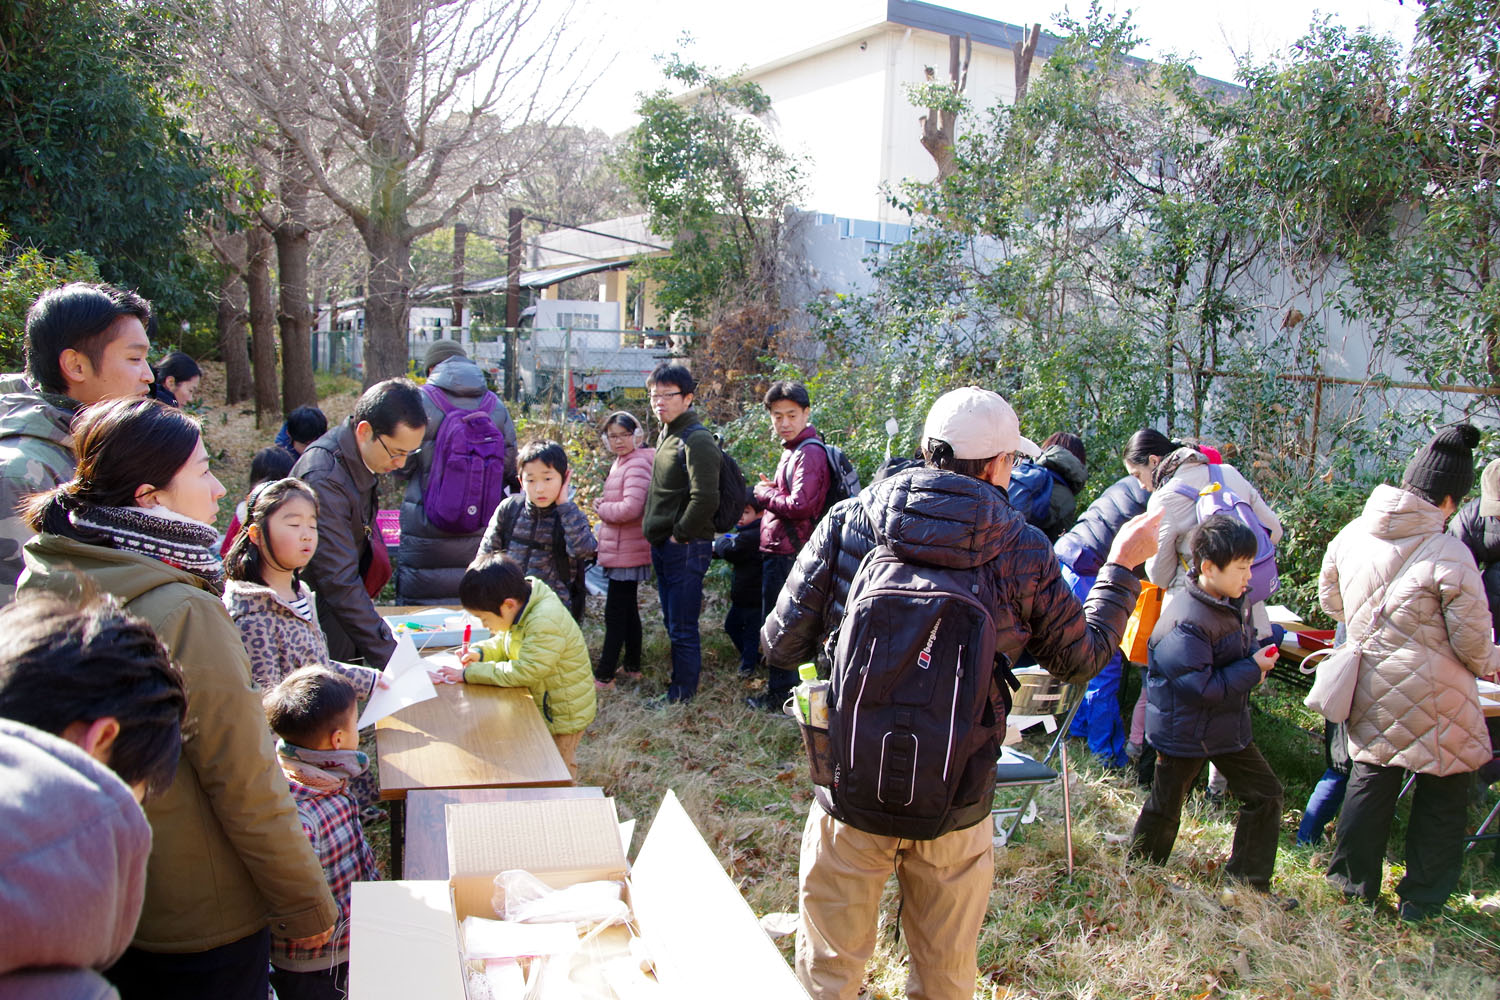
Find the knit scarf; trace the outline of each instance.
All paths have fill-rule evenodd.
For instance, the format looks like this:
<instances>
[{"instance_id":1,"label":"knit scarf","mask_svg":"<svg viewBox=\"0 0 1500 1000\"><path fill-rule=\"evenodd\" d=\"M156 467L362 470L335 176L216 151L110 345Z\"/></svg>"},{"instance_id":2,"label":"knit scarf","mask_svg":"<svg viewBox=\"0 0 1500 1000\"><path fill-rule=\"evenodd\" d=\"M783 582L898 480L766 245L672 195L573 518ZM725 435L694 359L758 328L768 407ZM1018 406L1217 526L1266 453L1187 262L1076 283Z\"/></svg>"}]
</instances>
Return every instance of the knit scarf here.
<instances>
[{"instance_id":1,"label":"knit scarf","mask_svg":"<svg viewBox=\"0 0 1500 1000\"><path fill-rule=\"evenodd\" d=\"M115 548L145 555L200 577L217 587L223 584L223 564L214 550L218 539L217 533L211 526L163 508L87 506L68 513L69 521L77 528L104 534Z\"/></svg>"},{"instance_id":2,"label":"knit scarf","mask_svg":"<svg viewBox=\"0 0 1500 1000\"><path fill-rule=\"evenodd\" d=\"M320 792L342 792L351 780L366 770L369 764L368 756L360 750L315 750L293 745L284 740L278 740L277 751L283 771L288 777L307 787Z\"/></svg>"}]
</instances>

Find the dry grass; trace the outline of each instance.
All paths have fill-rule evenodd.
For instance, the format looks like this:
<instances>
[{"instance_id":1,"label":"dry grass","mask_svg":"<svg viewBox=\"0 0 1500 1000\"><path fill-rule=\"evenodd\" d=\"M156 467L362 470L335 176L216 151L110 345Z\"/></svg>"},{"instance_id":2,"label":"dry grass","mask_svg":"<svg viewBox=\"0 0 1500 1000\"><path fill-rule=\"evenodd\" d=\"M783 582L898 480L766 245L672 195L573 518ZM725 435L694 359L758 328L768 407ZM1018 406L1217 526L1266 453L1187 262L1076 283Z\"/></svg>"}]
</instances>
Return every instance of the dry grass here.
<instances>
[{"instance_id":1,"label":"dry grass","mask_svg":"<svg viewBox=\"0 0 1500 1000\"><path fill-rule=\"evenodd\" d=\"M1301 908L1286 914L1247 892L1224 898L1219 872L1232 834L1233 813L1194 796L1184 813L1182 831L1169 867L1127 863L1119 838L1130 829L1144 796L1132 783L1075 755L1075 875L1065 874L1060 794L1054 787L1040 796L1043 821L1023 829L1011 847L997 850L991 910L981 935L978 997L1013 998L1268 998L1346 998L1350 1000L1500 998L1500 918L1481 909L1500 904L1500 866L1486 849L1466 859L1462 888L1442 920L1413 928L1396 921L1390 905L1400 866L1389 865L1387 890L1377 911L1347 903L1321 879L1325 855L1289 846L1307 789L1288 782L1287 813L1276 889L1301 900ZM615 799L621 818L638 818L636 847L666 788L674 790L756 913L795 910L800 831L811 799L799 737L791 724L746 709L742 698L764 682L748 685L736 675L737 658L722 631L724 568L716 564L703 617L704 671L699 697L689 705L649 710L644 699L664 690L670 664L654 588L641 587L646 679L601 693L598 716L578 750L582 783L601 786ZM252 407L208 407L202 415L211 448L228 452L217 466L232 495L242 487L250 453L270 440L276 428L255 430ZM895 880L885 896L880 941L865 987L869 1000L904 998L905 945L894 938ZM592 471L587 428L533 425L518 413L529 436L570 437L580 479ZM321 402L332 422L346 415L358 394L352 382ZM596 655L602 637L602 601L592 601L586 631ZM384 823L369 830L379 856L388 857L388 827ZM218 366L204 366L209 398L220 397Z\"/></svg>"}]
</instances>

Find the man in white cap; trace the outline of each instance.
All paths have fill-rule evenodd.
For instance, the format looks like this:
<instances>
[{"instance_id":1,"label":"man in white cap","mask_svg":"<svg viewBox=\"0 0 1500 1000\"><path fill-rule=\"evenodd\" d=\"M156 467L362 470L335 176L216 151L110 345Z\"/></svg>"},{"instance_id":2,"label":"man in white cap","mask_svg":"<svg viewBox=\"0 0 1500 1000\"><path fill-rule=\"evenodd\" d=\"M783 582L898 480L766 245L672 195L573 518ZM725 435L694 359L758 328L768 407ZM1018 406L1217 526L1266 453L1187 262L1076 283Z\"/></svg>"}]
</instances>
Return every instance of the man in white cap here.
<instances>
[{"instance_id":1,"label":"man in white cap","mask_svg":"<svg viewBox=\"0 0 1500 1000\"><path fill-rule=\"evenodd\" d=\"M906 995L914 1000L969 1000L976 989L976 949L994 872L989 815L1009 695L1004 668L1027 648L1053 675L1070 682L1084 682L1098 672L1117 646L1140 589L1132 570L1155 550L1156 516L1135 517L1119 532L1084 606L1071 594L1048 543L1009 503L1006 490L1018 454L1037 455L1009 404L995 392L970 386L947 393L933 405L923 430L924 465L885 479L831 509L804 547L761 634L768 664L789 669L818 656L837 629L837 647L828 651L831 784L816 786L801 846L796 968L799 979L816 1000L854 998L875 943L881 893L893 869L902 892L900 919L911 953Z\"/></svg>"}]
</instances>

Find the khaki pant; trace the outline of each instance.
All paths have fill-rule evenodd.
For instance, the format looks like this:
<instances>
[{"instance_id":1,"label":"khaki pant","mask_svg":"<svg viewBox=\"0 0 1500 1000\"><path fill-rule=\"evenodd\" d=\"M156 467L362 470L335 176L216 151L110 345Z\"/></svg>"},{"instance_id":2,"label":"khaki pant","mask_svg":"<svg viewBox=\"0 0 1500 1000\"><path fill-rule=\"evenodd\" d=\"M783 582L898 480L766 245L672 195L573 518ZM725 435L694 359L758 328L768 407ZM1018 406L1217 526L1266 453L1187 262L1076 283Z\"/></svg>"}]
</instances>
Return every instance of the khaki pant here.
<instances>
[{"instance_id":1,"label":"khaki pant","mask_svg":"<svg viewBox=\"0 0 1500 1000\"><path fill-rule=\"evenodd\" d=\"M552 734L553 741L572 778L574 785L578 782L578 770L575 757L577 748L580 744L583 730L574 733L566 734Z\"/></svg>"},{"instance_id":2,"label":"khaki pant","mask_svg":"<svg viewBox=\"0 0 1500 1000\"><path fill-rule=\"evenodd\" d=\"M894 869L902 892L901 925L911 955L906 993L909 1000L971 1000L975 993L977 940L986 912L994 869L990 822L986 821L929 841L914 841L866 833L833 819L814 801L805 827L800 856L800 918L796 941L796 973L813 1000L852 1000L862 987L865 965L875 947L880 898L887 879Z\"/></svg>"}]
</instances>

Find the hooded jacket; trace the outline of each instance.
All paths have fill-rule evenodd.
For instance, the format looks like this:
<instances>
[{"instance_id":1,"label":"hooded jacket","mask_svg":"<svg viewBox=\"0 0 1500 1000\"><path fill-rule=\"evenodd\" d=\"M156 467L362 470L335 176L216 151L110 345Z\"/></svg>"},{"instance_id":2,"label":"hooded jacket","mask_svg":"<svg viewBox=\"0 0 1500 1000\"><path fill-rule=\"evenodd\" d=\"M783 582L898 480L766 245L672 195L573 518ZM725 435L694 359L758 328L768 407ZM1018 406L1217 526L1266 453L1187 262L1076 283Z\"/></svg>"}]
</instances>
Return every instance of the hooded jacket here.
<instances>
[{"instance_id":1,"label":"hooded jacket","mask_svg":"<svg viewBox=\"0 0 1500 1000\"><path fill-rule=\"evenodd\" d=\"M1054 486L1050 496L1048 515L1044 523L1039 526L1049 540L1054 542L1073 525L1076 517L1077 495L1083 490L1087 477L1086 465L1069 450L1059 445L1054 445L1045 449L1035 462L1053 474Z\"/></svg>"},{"instance_id":2,"label":"hooded jacket","mask_svg":"<svg viewBox=\"0 0 1500 1000\"><path fill-rule=\"evenodd\" d=\"M897 474L834 506L798 556L791 573L760 633L767 663L786 669L813 659L842 620L849 588L862 558L882 540L904 561L954 568L985 567L992 575L996 596L997 651L1013 662L1026 649L1055 676L1072 683L1087 681L1103 667L1118 644L1141 587L1129 570L1109 563L1103 567L1085 605L1081 606L1066 583L1046 539L1011 507L1004 491L972 477L924 467ZM988 815L993 795L987 791L954 828L973 825ZM820 786L820 803L833 809Z\"/></svg>"},{"instance_id":3,"label":"hooded jacket","mask_svg":"<svg viewBox=\"0 0 1500 1000\"><path fill-rule=\"evenodd\" d=\"M1146 510L1150 496L1134 477L1127 475L1108 487L1085 511L1072 528L1059 538L1054 546L1059 561L1067 565L1080 577L1093 576L1104 563L1115 536L1128 521Z\"/></svg>"},{"instance_id":4,"label":"hooded jacket","mask_svg":"<svg viewBox=\"0 0 1500 1000\"><path fill-rule=\"evenodd\" d=\"M1409 492L1384 484L1375 488L1361 515L1338 532L1325 554L1320 575L1319 602L1331 617L1346 624L1350 643L1376 625L1366 640L1348 722L1350 757L1370 765L1401 767L1414 772L1447 775L1472 771L1491 760L1491 747L1478 699L1476 678L1500 670L1500 648L1496 648L1480 576L1470 553L1456 537L1445 533L1442 510Z\"/></svg>"},{"instance_id":5,"label":"hooded jacket","mask_svg":"<svg viewBox=\"0 0 1500 1000\"><path fill-rule=\"evenodd\" d=\"M76 468L70 425L78 404L69 397L38 391L21 374L0 377L0 474L0 605L14 598L16 580L23 568L21 546L35 534L20 515L20 505L30 493L48 490L73 478Z\"/></svg>"},{"instance_id":6,"label":"hooded jacket","mask_svg":"<svg viewBox=\"0 0 1500 1000\"><path fill-rule=\"evenodd\" d=\"M303 618L270 587L248 581L227 580L223 603L238 629L249 659L252 678L263 690L272 689L296 669L311 665L328 666L351 682L360 698L369 698L380 672L367 667L340 663L330 659L323 634L317 623L315 597L303 583L300 588L312 611L311 619Z\"/></svg>"},{"instance_id":7,"label":"hooded jacket","mask_svg":"<svg viewBox=\"0 0 1500 1000\"><path fill-rule=\"evenodd\" d=\"M1162 637L1149 644L1145 730L1150 745L1171 757L1206 757L1243 751L1253 740L1248 694L1261 682L1262 673L1252 654L1256 651L1255 633L1242 598L1230 599L1209 595L1194 578L1187 579L1184 599L1174 603L1174 616Z\"/></svg>"},{"instance_id":8,"label":"hooded jacket","mask_svg":"<svg viewBox=\"0 0 1500 1000\"><path fill-rule=\"evenodd\" d=\"M14 721L0 719L0 908L7 931L0 938L0 996L11 998L98 998L118 996L98 972L113 964L129 945L141 912L152 832L130 789L111 770L68 741Z\"/></svg>"},{"instance_id":9,"label":"hooded jacket","mask_svg":"<svg viewBox=\"0 0 1500 1000\"><path fill-rule=\"evenodd\" d=\"M755 504L764 512L760 535L761 552L777 555L794 555L808 539L823 511L831 479L829 453L817 443L804 447L809 442L821 441L821 437L813 426L809 425L792 441L783 443L774 477L769 483L758 483L753 490Z\"/></svg>"},{"instance_id":10,"label":"hooded jacket","mask_svg":"<svg viewBox=\"0 0 1500 1000\"><path fill-rule=\"evenodd\" d=\"M21 589L77 593L80 574L119 600L125 610L149 622L182 671L188 695L182 755L170 789L144 807L153 835L144 906L133 944L147 951L178 953L201 952L242 939L268 926L279 937L306 937L332 927L338 913L317 860L304 835L283 775L238 631L207 581L148 556L51 534L41 534L26 545Z\"/></svg>"},{"instance_id":11,"label":"hooded jacket","mask_svg":"<svg viewBox=\"0 0 1500 1000\"><path fill-rule=\"evenodd\" d=\"M1476 499L1463 506L1449 522L1448 531L1457 537L1471 552L1480 571L1496 638L1500 641L1500 517L1481 515L1480 501Z\"/></svg>"},{"instance_id":12,"label":"hooded jacket","mask_svg":"<svg viewBox=\"0 0 1500 1000\"><path fill-rule=\"evenodd\" d=\"M611 465L599 500L595 503L594 510L600 521L598 533L598 565L607 568L624 568L650 565L651 561L650 547L642 533L642 521L647 495L650 488L655 448L638 447L625 455L616 457Z\"/></svg>"},{"instance_id":13,"label":"hooded jacket","mask_svg":"<svg viewBox=\"0 0 1500 1000\"><path fill-rule=\"evenodd\" d=\"M596 696L590 658L581 630L560 598L541 580L530 575L531 594L509 631L498 632L494 637L474 645L482 658L464 671L465 681L504 687L524 687L529 690L551 733L565 735L582 731L596 716Z\"/></svg>"},{"instance_id":14,"label":"hooded jacket","mask_svg":"<svg viewBox=\"0 0 1500 1000\"><path fill-rule=\"evenodd\" d=\"M456 604L461 575L476 555L483 529L467 535L452 535L435 528L426 517L424 502L437 434L446 414L423 392L423 403L428 422L420 449L396 475L408 480L400 508L401 538L396 576L398 604ZM488 390L483 371L472 359L452 357L433 368L426 383L441 389L451 405L462 412L477 409ZM497 400L490 416L505 441L504 478L509 482L516 480L517 435L513 420L503 401Z\"/></svg>"},{"instance_id":15,"label":"hooded jacket","mask_svg":"<svg viewBox=\"0 0 1500 1000\"><path fill-rule=\"evenodd\" d=\"M319 596L318 612L331 656L341 660L361 658L372 668L383 669L397 645L388 625L377 612L362 582L362 557L371 544L377 499L377 478L360 456L352 417L309 445L293 467L292 474L312 487L319 499L319 544L302 575Z\"/></svg>"},{"instance_id":16,"label":"hooded jacket","mask_svg":"<svg viewBox=\"0 0 1500 1000\"><path fill-rule=\"evenodd\" d=\"M1153 639L1161 638L1167 627L1164 623L1176 618L1171 613L1171 604L1185 597L1193 536L1198 523L1196 503L1171 487L1179 483L1200 491L1211 482L1208 459L1194 447L1183 447L1164 458L1156 471L1156 484L1147 507L1148 512L1164 511L1158 530L1158 550L1145 564L1148 579L1165 591L1161 618L1152 634ZM1220 463L1219 468L1225 485L1250 505L1269 533L1273 545L1283 537L1282 523L1251 483L1231 465ZM1270 622L1263 603L1257 603L1250 609L1258 637L1269 637Z\"/></svg>"}]
</instances>

